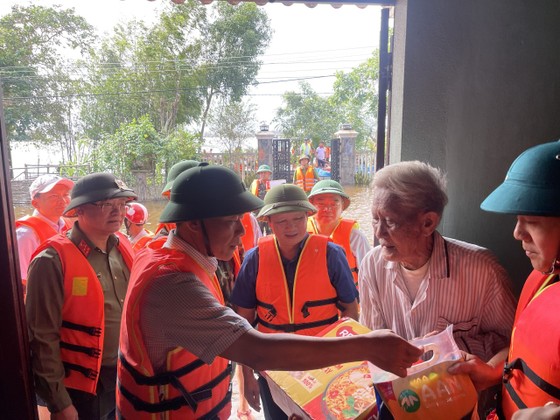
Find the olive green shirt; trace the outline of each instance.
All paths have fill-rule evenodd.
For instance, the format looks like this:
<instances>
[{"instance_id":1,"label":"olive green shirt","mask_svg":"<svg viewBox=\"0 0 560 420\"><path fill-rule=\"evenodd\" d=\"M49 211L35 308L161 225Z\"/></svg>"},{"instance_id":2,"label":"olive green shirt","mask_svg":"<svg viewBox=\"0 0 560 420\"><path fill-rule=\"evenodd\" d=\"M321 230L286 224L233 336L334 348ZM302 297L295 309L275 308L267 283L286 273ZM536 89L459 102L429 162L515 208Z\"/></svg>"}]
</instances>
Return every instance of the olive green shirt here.
<instances>
[{"instance_id":1,"label":"olive green shirt","mask_svg":"<svg viewBox=\"0 0 560 420\"><path fill-rule=\"evenodd\" d=\"M59 332L62 322L62 309L64 301L64 289L62 267L58 253L51 247L43 251L33 259L29 267L27 283L26 311L31 351L32 366L37 394L45 401L51 412L57 412L71 405L72 402L63 383L65 372L60 356L59 342L60 338ZM104 298L105 327L102 360L102 366L116 367L121 316L130 273L117 246L119 238L113 234L108 238L107 252L100 250L82 233L77 221L74 226L66 235L80 250L96 273L102 287ZM115 384L107 384L109 388Z\"/></svg>"}]
</instances>

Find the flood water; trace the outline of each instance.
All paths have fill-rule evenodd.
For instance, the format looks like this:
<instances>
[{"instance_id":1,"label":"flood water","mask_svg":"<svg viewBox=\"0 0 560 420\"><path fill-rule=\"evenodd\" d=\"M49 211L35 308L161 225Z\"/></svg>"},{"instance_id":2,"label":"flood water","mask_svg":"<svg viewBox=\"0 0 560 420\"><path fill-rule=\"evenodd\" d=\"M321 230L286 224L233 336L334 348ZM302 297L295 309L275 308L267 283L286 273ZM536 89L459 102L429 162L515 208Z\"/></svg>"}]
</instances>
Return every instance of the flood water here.
<instances>
[{"instance_id":1,"label":"flood water","mask_svg":"<svg viewBox=\"0 0 560 420\"><path fill-rule=\"evenodd\" d=\"M354 219L358 221L362 230L371 243L373 243L373 235L371 223L371 209L370 188L365 186L349 186L344 188L345 192L350 196L351 202L350 206L343 214L344 217ZM163 200L142 202L147 207L149 214L149 218L147 228L153 231L158 222L159 215L167 202ZM15 207L15 215L16 219L32 212L31 206L18 206Z\"/></svg>"}]
</instances>

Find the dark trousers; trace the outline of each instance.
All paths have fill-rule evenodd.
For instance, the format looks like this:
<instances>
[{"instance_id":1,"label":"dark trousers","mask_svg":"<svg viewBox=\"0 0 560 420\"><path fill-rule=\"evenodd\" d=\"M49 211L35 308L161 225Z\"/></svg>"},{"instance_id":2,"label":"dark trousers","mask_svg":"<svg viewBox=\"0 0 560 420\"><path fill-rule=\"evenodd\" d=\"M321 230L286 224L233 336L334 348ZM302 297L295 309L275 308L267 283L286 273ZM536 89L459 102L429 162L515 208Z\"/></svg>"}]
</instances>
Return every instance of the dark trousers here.
<instances>
[{"instance_id":1,"label":"dark trousers","mask_svg":"<svg viewBox=\"0 0 560 420\"><path fill-rule=\"evenodd\" d=\"M268 384L265 378L260 375L258 379L259 384L261 401L262 401L264 415L266 420L287 420L288 416L284 412L274 401L271 394Z\"/></svg>"},{"instance_id":2,"label":"dark trousers","mask_svg":"<svg viewBox=\"0 0 560 420\"><path fill-rule=\"evenodd\" d=\"M115 393L116 385L116 366L114 367L102 367L101 370L96 395L73 389L67 388L68 393L71 398L73 404L77 411L80 420L115 420L116 397Z\"/></svg>"}]
</instances>

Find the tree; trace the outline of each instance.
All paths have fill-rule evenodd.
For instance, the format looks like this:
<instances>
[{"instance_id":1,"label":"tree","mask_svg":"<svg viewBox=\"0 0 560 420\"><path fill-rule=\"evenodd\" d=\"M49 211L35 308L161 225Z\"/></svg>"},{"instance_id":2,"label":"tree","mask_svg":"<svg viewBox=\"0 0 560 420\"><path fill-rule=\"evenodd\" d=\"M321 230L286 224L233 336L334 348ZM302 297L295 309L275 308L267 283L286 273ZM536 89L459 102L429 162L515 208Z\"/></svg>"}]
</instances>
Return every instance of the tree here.
<instances>
[{"instance_id":1,"label":"tree","mask_svg":"<svg viewBox=\"0 0 560 420\"><path fill-rule=\"evenodd\" d=\"M79 82L71 62L65 58L70 51L80 53L86 51L95 41L93 27L74 13L74 9L64 10L57 6L50 8L32 5L27 7L13 6L10 14L0 18L0 78L4 92L4 105L7 134L11 140L34 140L42 142L53 142L59 144L64 158L71 160L78 129L73 108L75 103L71 96Z\"/></svg>"},{"instance_id":2,"label":"tree","mask_svg":"<svg viewBox=\"0 0 560 420\"><path fill-rule=\"evenodd\" d=\"M214 98L218 97L227 102L235 102L240 100L254 81L262 63L255 58L263 53L270 41L271 35L268 18L265 12L259 9L257 5L252 3L245 3L235 7L224 2L217 4L213 22L204 30L203 35L204 40L202 52L204 62L200 69L200 89L203 102L203 110L200 133L202 139L205 131L206 120Z\"/></svg>"},{"instance_id":3,"label":"tree","mask_svg":"<svg viewBox=\"0 0 560 420\"><path fill-rule=\"evenodd\" d=\"M311 138L315 146L318 142L332 138L334 132L336 132L341 122L341 117L339 113L332 105L327 98L320 97L311 87L308 83L300 82L301 93L293 92L288 92L283 95L284 107L280 107L274 120L277 125L277 131L281 131L283 135L296 141L297 148L304 138Z\"/></svg>"},{"instance_id":4,"label":"tree","mask_svg":"<svg viewBox=\"0 0 560 420\"><path fill-rule=\"evenodd\" d=\"M254 134L255 130L255 109L254 105L239 101L237 102L222 103L216 110L210 118L210 124L213 133L218 139L220 143L229 154L229 161L232 162L234 155L243 150L243 144L246 139Z\"/></svg>"},{"instance_id":5,"label":"tree","mask_svg":"<svg viewBox=\"0 0 560 420\"><path fill-rule=\"evenodd\" d=\"M96 155L96 170L109 170L114 173L116 177L121 179L127 183L134 184L133 171L141 170L150 172L153 177L156 172L156 164L159 159L161 151L163 150L161 137L150 120L148 116L142 116L137 120L135 119L128 124L122 124L120 128L112 135L106 135L94 151Z\"/></svg>"},{"instance_id":6,"label":"tree","mask_svg":"<svg viewBox=\"0 0 560 420\"><path fill-rule=\"evenodd\" d=\"M328 99L334 108L341 111L342 122L348 122L359 133L356 139L356 145L358 149L368 148L372 144L375 137L377 122L378 96L377 91L379 75L378 71L379 65L379 52L377 49L369 59L348 73L337 72L334 84L334 94Z\"/></svg>"}]
</instances>

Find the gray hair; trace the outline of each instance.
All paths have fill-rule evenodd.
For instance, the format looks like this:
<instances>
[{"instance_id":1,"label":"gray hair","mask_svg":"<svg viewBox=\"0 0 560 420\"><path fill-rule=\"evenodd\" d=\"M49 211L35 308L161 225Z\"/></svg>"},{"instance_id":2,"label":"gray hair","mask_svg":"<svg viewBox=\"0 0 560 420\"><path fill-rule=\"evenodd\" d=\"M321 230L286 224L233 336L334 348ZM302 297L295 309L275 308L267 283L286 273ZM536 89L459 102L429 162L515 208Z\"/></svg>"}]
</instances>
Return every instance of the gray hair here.
<instances>
[{"instance_id":1,"label":"gray hair","mask_svg":"<svg viewBox=\"0 0 560 420\"><path fill-rule=\"evenodd\" d=\"M386 166L375 173L372 183L373 193L377 189L386 189L389 194L388 197L396 203L405 212L409 214L415 214L432 211L437 213L441 217L448 200L446 192L446 180L445 176L441 170L423 162L417 161L405 161Z\"/></svg>"}]
</instances>

